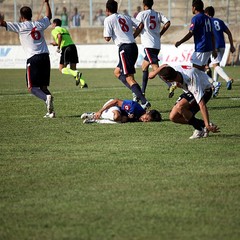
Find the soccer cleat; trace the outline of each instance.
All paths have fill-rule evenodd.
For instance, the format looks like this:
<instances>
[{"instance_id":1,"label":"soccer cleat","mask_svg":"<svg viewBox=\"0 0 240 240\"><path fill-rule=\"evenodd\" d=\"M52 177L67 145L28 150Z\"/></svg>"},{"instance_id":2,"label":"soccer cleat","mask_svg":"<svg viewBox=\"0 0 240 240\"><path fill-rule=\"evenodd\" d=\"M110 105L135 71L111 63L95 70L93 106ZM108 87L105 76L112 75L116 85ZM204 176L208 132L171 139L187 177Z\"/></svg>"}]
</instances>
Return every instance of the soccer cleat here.
<instances>
[{"instance_id":1,"label":"soccer cleat","mask_svg":"<svg viewBox=\"0 0 240 240\"><path fill-rule=\"evenodd\" d=\"M132 93L134 103L135 102L139 102L139 98L137 97L135 93Z\"/></svg>"},{"instance_id":2,"label":"soccer cleat","mask_svg":"<svg viewBox=\"0 0 240 240\"><path fill-rule=\"evenodd\" d=\"M151 105L148 101L144 104L141 104L141 107L145 110L149 109L151 106Z\"/></svg>"},{"instance_id":3,"label":"soccer cleat","mask_svg":"<svg viewBox=\"0 0 240 240\"><path fill-rule=\"evenodd\" d=\"M81 88L88 88L88 86L85 82L82 86L81 84Z\"/></svg>"},{"instance_id":4,"label":"soccer cleat","mask_svg":"<svg viewBox=\"0 0 240 240\"><path fill-rule=\"evenodd\" d=\"M172 98L174 96L174 92L177 87L176 85L172 85L169 89L169 98Z\"/></svg>"},{"instance_id":5,"label":"soccer cleat","mask_svg":"<svg viewBox=\"0 0 240 240\"><path fill-rule=\"evenodd\" d=\"M203 132L203 136L201 137L205 138L209 136L209 132L207 128L205 127L204 126Z\"/></svg>"},{"instance_id":6,"label":"soccer cleat","mask_svg":"<svg viewBox=\"0 0 240 240\"><path fill-rule=\"evenodd\" d=\"M84 113L81 115L81 119L93 119L94 117L95 112L86 112L88 113Z\"/></svg>"},{"instance_id":7,"label":"soccer cleat","mask_svg":"<svg viewBox=\"0 0 240 240\"><path fill-rule=\"evenodd\" d=\"M97 120L93 119L85 119L83 122L84 124L97 123Z\"/></svg>"},{"instance_id":8,"label":"soccer cleat","mask_svg":"<svg viewBox=\"0 0 240 240\"><path fill-rule=\"evenodd\" d=\"M43 117L46 118L55 118L56 117L55 112L51 112L53 113L45 113L47 114Z\"/></svg>"},{"instance_id":9,"label":"soccer cleat","mask_svg":"<svg viewBox=\"0 0 240 240\"><path fill-rule=\"evenodd\" d=\"M195 139L202 138L204 135L204 130L200 130L202 131L195 129L192 136L188 138L191 139Z\"/></svg>"},{"instance_id":10,"label":"soccer cleat","mask_svg":"<svg viewBox=\"0 0 240 240\"><path fill-rule=\"evenodd\" d=\"M227 90L231 90L232 88L233 79L229 80L231 81L228 81L226 85L227 89Z\"/></svg>"},{"instance_id":11,"label":"soccer cleat","mask_svg":"<svg viewBox=\"0 0 240 240\"><path fill-rule=\"evenodd\" d=\"M49 114L53 112L54 110L53 103L53 99L52 95L47 95L46 105L47 107L47 111Z\"/></svg>"},{"instance_id":12,"label":"soccer cleat","mask_svg":"<svg viewBox=\"0 0 240 240\"><path fill-rule=\"evenodd\" d=\"M215 82L214 90L213 95L214 98L218 96L221 85L221 83L219 82Z\"/></svg>"},{"instance_id":13,"label":"soccer cleat","mask_svg":"<svg viewBox=\"0 0 240 240\"><path fill-rule=\"evenodd\" d=\"M83 73L77 72L76 81L76 85L77 87L80 83L80 81L82 74Z\"/></svg>"}]
</instances>

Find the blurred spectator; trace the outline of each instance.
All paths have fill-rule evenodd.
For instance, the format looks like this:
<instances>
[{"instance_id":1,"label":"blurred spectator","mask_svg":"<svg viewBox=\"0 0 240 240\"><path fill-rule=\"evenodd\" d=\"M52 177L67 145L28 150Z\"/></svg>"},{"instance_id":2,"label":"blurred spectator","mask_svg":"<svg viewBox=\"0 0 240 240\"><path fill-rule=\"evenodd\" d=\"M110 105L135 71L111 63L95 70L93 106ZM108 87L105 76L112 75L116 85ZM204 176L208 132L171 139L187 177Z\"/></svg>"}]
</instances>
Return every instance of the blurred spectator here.
<instances>
[{"instance_id":1,"label":"blurred spectator","mask_svg":"<svg viewBox=\"0 0 240 240\"><path fill-rule=\"evenodd\" d=\"M62 23L62 27L67 27L69 26L68 21L68 17L67 8L65 7L63 7L62 12L61 14L58 13L58 8L56 8L55 13L55 15L61 15L60 16Z\"/></svg>"},{"instance_id":2,"label":"blurred spectator","mask_svg":"<svg viewBox=\"0 0 240 240\"><path fill-rule=\"evenodd\" d=\"M136 18L138 14L141 10L141 6L138 6L136 11L133 16L135 18Z\"/></svg>"},{"instance_id":3,"label":"blurred spectator","mask_svg":"<svg viewBox=\"0 0 240 240\"><path fill-rule=\"evenodd\" d=\"M124 9L123 12L124 15L130 16L127 9Z\"/></svg>"},{"instance_id":4,"label":"blurred spectator","mask_svg":"<svg viewBox=\"0 0 240 240\"><path fill-rule=\"evenodd\" d=\"M106 17L106 15L104 14L102 9L99 9L94 17L94 19L93 19L96 24L96 25L101 26L105 25L104 24L104 21Z\"/></svg>"},{"instance_id":5,"label":"blurred spectator","mask_svg":"<svg viewBox=\"0 0 240 240\"><path fill-rule=\"evenodd\" d=\"M71 19L70 19L72 23L72 27L80 27L81 25L81 20L83 20L85 15L78 12L78 8L76 6L74 9L74 13L72 14Z\"/></svg>"}]
</instances>

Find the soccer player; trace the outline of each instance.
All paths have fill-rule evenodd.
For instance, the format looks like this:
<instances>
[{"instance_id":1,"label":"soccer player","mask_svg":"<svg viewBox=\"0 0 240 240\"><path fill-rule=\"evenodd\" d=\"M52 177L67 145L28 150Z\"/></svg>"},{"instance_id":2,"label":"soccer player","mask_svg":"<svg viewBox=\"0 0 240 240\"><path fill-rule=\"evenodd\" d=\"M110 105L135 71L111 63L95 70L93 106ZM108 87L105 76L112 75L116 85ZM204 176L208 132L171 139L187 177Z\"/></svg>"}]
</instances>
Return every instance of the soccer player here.
<instances>
[{"instance_id":1,"label":"soccer player","mask_svg":"<svg viewBox=\"0 0 240 240\"><path fill-rule=\"evenodd\" d=\"M215 38L215 43L217 51L217 56L215 59L212 55L211 58L211 63L214 69L213 76L213 81L216 82L218 81L218 76L220 75L227 83L227 90L231 90L232 88L233 79L228 76L224 71L222 67L220 67L220 63L223 57L225 50L225 44L224 33L226 33L228 37L230 45L230 49L231 53L235 53L235 48L233 44L233 40L232 35L229 29L222 20L218 19L219 18L214 18L215 13L215 9L211 6L210 6L205 9L205 14L209 16L211 20L213 28L213 30ZM214 92L213 96L217 95L218 93L219 92Z\"/></svg>"},{"instance_id":2,"label":"soccer player","mask_svg":"<svg viewBox=\"0 0 240 240\"><path fill-rule=\"evenodd\" d=\"M19 34L20 42L26 54L27 59L26 70L26 79L28 88L31 93L45 102L47 107L47 114L43 117L50 118L54 118L55 114L53 104L53 98L48 88L50 81L50 64L49 51L46 42L44 38L44 30L51 24L50 20L52 17L51 9L49 5L49 0L43 0L43 4L45 4L46 8L46 16L41 19L37 21L32 21L32 11L30 7L25 6L20 9L20 22L18 23L6 22L1 14L0 19L0 26L5 27L7 31L15 32Z\"/></svg>"},{"instance_id":3,"label":"soccer player","mask_svg":"<svg viewBox=\"0 0 240 240\"><path fill-rule=\"evenodd\" d=\"M142 78L142 92L145 94L148 82L149 66L151 65L152 69L155 70L159 67L158 61L159 63L158 55L160 51L161 47L161 43L160 39L163 34L167 31L171 24L170 20L167 19L162 13L154 11L152 7L154 3L153 0L143 0L143 11L139 12L136 18L138 20L144 24L144 28L140 34L141 38L141 42L144 48L145 54L146 54L142 64L143 77ZM173 97L175 88L171 83L167 83L170 91L169 93L169 97ZM164 24L162 29L160 32L161 24Z\"/></svg>"},{"instance_id":4,"label":"soccer player","mask_svg":"<svg viewBox=\"0 0 240 240\"><path fill-rule=\"evenodd\" d=\"M81 77L82 73L79 72L76 68L76 66L78 62L78 54L76 46L73 41L70 35L68 30L65 28L61 27L62 22L60 19L56 18L55 20L54 18L52 25L53 29L51 33L54 39L55 40L51 43L53 46L57 46L57 52L61 54L59 66L59 69L62 74L68 74L73 76L76 81L76 86L78 86L80 82L81 84L81 88L86 88L88 87L84 80ZM70 68L67 68L68 63L70 66Z\"/></svg>"},{"instance_id":5,"label":"soccer player","mask_svg":"<svg viewBox=\"0 0 240 240\"><path fill-rule=\"evenodd\" d=\"M215 57L217 54L215 50L214 40L214 36L212 31L212 27L210 18L206 15L204 13L204 5L202 1L203 0L193 0L192 5L192 12L194 16L191 21L191 23L188 34L185 35L181 40L176 42L175 45L177 47L181 45L183 43L187 41L193 36L194 38L195 50L192 55L191 58L191 62L193 66L203 71L205 70L205 65L207 65L209 59L211 54Z\"/></svg>"},{"instance_id":6,"label":"soccer player","mask_svg":"<svg viewBox=\"0 0 240 240\"><path fill-rule=\"evenodd\" d=\"M134 122L138 121L143 122L158 121L158 122L162 120L161 115L158 110L154 110L146 111L146 110L142 108L140 104L136 102L131 100L111 99L109 101L104 104L102 108L95 113L94 112L90 113L85 113L81 115L81 118L84 119L84 123L95 123L93 122L102 123L117 123Z\"/></svg>"},{"instance_id":7,"label":"soccer player","mask_svg":"<svg viewBox=\"0 0 240 240\"><path fill-rule=\"evenodd\" d=\"M165 64L166 65L161 65L158 69L149 73L149 78L154 78L158 74L162 78L170 82L176 82L176 84L184 90L184 93L180 95L175 105L172 109L169 117L171 121L176 123L183 124L188 124L193 126L195 130L190 138L191 139L207 137L209 132L210 131L214 133L219 132L219 128L215 125L210 122L209 117L209 113L207 107L207 103L210 99L212 95L212 90L211 85L208 79L208 75L203 71L197 68L192 67L188 66L181 66L171 67ZM196 113L200 110L203 120L195 117Z\"/></svg>"},{"instance_id":8,"label":"soccer player","mask_svg":"<svg viewBox=\"0 0 240 240\"><path fill-rule=\"evenodd\" d=\"M144 25L134 18L123 14L117 13L118 3L114 0L108 0L106 4L106 12L107 16L104 21L104 39L108 42L112 39L119 48L119 62L117 67L115 68L114 73L117 78L122 81L124 85L128 87L140 100L142 104L143 108L149 108L151 105L147 100L143 94L139 85L136 81L134 77L135 71L135 65L138 55L138 49L134 38L139 35ZM133 28L135 28L135 32L133 34Z\"/></svg>"}]
</instances>

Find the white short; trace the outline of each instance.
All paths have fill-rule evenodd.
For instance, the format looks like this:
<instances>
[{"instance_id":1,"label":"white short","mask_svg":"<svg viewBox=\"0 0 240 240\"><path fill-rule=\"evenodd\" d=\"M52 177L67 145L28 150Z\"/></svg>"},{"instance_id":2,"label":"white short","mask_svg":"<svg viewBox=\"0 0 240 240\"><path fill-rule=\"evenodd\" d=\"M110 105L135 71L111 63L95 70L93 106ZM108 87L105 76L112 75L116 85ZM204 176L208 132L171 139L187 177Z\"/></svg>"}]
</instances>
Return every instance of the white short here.
<instances>
[{"instance_id":1,"label":"white short","mask_svg":"<svg viewBox=\"0 0 240 240\"><path fill-rule=\"evenodd\" d=\"M211 64L216 64L220 63L223 57L225 50L225 48L219 48L217 53L218 53L216 58L214 58L211 54Z\"/></svg>"},{"instance_id":2,"label":"white short","mask_svg":"<svg viewBox=\"0 0 240 240\"><path fill-rule=\"evenodd\" d=\"M121 113L121 111L119 107L118 106L115 106L111 107L108 109L102 112L101 117L101 118L106 119L108 119L113 120L114 114L113 110L114 111L119 111L117 112ZM107 105L109 102L113 100L114 99L110 99L110 100L106 102L103 106Z\"/></svg>"},{"instance_id":3,"label":"white short","mask_svg":"<svg viewBox=\"0 0 240 240\"><path fill-rule=\"evenodd\" d=\"M191 57L191 63L199 66L203 66L208 64L208 61L212 53L212 51L208 52L193 52L192 56Z\"/></svg>"}]
</instances>

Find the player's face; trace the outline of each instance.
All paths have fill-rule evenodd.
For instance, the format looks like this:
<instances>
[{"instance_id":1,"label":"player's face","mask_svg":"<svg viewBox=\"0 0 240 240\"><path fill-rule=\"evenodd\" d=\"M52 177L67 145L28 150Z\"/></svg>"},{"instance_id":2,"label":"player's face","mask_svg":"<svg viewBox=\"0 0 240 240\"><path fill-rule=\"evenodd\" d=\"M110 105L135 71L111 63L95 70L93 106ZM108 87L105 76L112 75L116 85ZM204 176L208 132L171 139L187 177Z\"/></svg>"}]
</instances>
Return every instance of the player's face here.
<instances>
[{"instance_id":1,"label":"player's face","mask_svg":"<svg viewBox=\"0 0 240 240\"><path fill-rule=\"evenodd\" d=\"M146 113L142 115L139 119L141 122L150 122L151 120L151 116L147 113Z\"/></svg>"}]
</instances>

